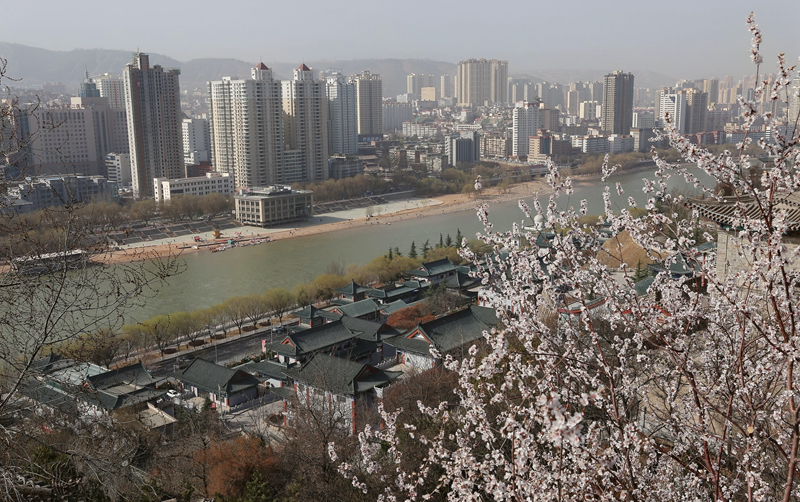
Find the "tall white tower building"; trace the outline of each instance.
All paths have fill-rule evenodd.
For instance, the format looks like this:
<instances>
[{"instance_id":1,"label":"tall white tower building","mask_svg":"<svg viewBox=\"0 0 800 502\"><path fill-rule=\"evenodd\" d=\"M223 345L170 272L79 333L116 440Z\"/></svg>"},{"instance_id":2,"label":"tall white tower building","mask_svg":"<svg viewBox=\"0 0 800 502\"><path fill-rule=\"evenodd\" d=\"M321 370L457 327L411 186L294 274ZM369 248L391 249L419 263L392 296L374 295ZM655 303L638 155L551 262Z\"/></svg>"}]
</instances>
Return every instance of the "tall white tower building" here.
<instances>
[{"instance_id":1,"label":"tall white tower building","mask_svg":"<svg viewBox=\"0 0 800 502\"><path fill-rule=\"evenodd\" d=\"M513 120L512 155L517 157L522 156L527 156L529 152L529 140L530 136L536 135L541 126L541 116L539 106L539 102L520 102L514 109L512 114Z\"/></svg>"},{"instance_id":2,"label":"tall white tower building","mask_svg":"<svg viewBox=\"0 0 800 502\"><path fill-rule=\"evenodd\" d=\"M342 74L336 73L326 77L326 87L328 111L328 142L329 154L338 153L352 155L357 154L357 108L356 85L352 83Z\"/></svg>"},{"instance_id":3,"label":"tall white tower building","mask_svg":"<svg viewBox=\"0 0 800 502\"><path fill-rule=\"evenodd\" d=\"M208 90L210 99L209 122L211 133L211 152L212 164L217 172L230 173L234 178L235 187L262 187L282 182L283 170L283 149L284 145L281 92L281 83L273 79L272 69L261 63L251 70L251 79L238 79L226 77L219 81L208 82Z\"/></svg>"},{"instance_id":4,"label":"tall white tower building","mask_svg":"<svg viewBox=\"0 0 800 502\"><path fill-rule=\"evenodd\" d=\"M323 180L328 178L328 166L327 99L325 82L314 79L310 68L303 64L294 71L294 80L282 81L282 99L283 103L285 148L282 168L276 172L276 183L289 184L293 182Z\"/></svg>"},{"instance_id":5,"label":"tall white tower building","mask_svg":"<svg viewBox=\"0 0 800 502\"><path fill-rule=\"evenodd\" d=\"M125 102L127 114L131 160L133 194L136 198L153 197L153 178L164 177L172 179L183 177L183 146L182 142L179 79L180 71L176 69L164 70L159 64L150 68L148 55L140 52L133 57L133 62L127 65L123 73Z\"/></svg>"},{"instance_id":6,"label":"tall white tower building","mask_svg":"<svg viewBox=\"0 0 800 502\"><path fill-rule=\"evenodd\" d=\"M372 74L368 71L363 71L362 73L352 76L351 81L355 83L357 99L358 134L374 134L383 135L382 101L382 80L380 75Z\"/></svg>"},{"instance_id":7,"label":"tall white tower building","mask_svg":"<svg viewBox=\"0 0 800 502\"><path fill-rule=\"evenodd\" d=\"M110 107L114 109L125 110L124 87L124 83L121 75L105 73L91 78L99 91L101 97L107 98Z\"/></svg>"},{"instance_id":8,"label":"tall white tower building","mask_svg":"<svg viewBox=\"0 0 800 502\"><path fill-rule=\"evenodd\" d=\"M673 126L679 134L686 134L686 115L687 111L686 94L681 92L671 93L661 91L659 94L659 116L658 116L660 127L666 126L666 117L669 116Z\"/></svg>"},{"instance_id":9,"label":"tall white tower building","mask_svg":"<svg viewBox=\"0 0 800 502\"><path fill-rule=\"evenodd\" d=\"M199 118L190 118L182 120L182 132L184 151L184 160L187 165L195 165L201 162L210 162L210 130L208 120Z\"/></svg>"}]
</instances>

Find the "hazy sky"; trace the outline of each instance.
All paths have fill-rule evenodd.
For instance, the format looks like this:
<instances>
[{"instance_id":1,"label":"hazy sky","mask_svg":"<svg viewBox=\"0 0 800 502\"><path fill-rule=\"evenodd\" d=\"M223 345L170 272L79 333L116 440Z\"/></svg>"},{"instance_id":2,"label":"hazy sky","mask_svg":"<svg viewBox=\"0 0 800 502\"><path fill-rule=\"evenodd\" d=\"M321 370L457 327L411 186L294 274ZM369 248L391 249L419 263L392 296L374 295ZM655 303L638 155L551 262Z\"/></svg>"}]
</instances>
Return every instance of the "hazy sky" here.
<instances>
[{"instance_id":1,"label":"hazy sky","mask_svg":"<svg viewBox=\"0 0 800 502\"><path fill-rule=\"evenodd\" d=\"M134 2L71 0L25 0L5 7L0 40L61 51L77 48L137 49L163 54L182 61L202 57L230 57L254 62L258 60L289 62L305 60L379 58L426 58L453 62L472 57L509 59L510 73L526 70L555 69L651 70L681 79L752 73L747 54L750 38L745 26L746 15L753 9L764 35L763 53L771 71L777 53L784 50L793 64L800 53L800 0L690 0L536 1L528 0L443 2L435 0L409 0L394 2L379 0L332 1L328 0L241 0L227 1L139 0Z\"/></svg>"}]
</instances>

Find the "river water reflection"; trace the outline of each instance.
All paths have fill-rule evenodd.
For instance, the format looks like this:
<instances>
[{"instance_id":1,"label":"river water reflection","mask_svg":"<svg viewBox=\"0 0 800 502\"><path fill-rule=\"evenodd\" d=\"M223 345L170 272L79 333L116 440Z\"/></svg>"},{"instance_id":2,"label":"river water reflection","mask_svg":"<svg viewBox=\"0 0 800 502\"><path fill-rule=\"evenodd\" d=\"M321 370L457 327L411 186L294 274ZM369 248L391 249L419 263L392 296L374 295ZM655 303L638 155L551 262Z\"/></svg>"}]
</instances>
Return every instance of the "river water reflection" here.
<instances>
[{"instance_id":1,"label":"river water reflection","mask_svg":"<svg viewBox=\"0 0 800 502\"><path fill-rule=\"evenodd\" d=\"M189 254L182 258L187 264L186 271L175 277L142 307L128 313L130 320L142 321L154 315L180 311L189 311L219 303L232 296L259 293L271 288L282 287L291 288L298 283L308 281L321 274L332 260L349 264L363 264L397 246L405 253L413 240L419 250L427 239L432 244L438 243L440 233L454 238L458 229L469 239L483 229L474 211L457 212L395 222L391 226L383 225L357 226L339 231L278 241L258 246L239 248L220 253L201 252ZM618 175L609 179L613 201L619 209L627 207L627 196L633 196L641 206L646 199L642 191L642 178L652 176L652 170ZM599 214L603 212L602 194L604 185L598 181L577 183L568 203L578 209L582 198L587 199L588 214ZM489 216L496 230L507 230L515 222L521 222L524 217L516 202L489 204ZM668 186L683 190L689 189L684 180L673 176L668 182ZM626 191L623 197L618 197L614 186L618 181ZM547 197L541 197L542 204L547 204ZM703 180L708 178L701 172Z\"/></svg>"}]
</instances>

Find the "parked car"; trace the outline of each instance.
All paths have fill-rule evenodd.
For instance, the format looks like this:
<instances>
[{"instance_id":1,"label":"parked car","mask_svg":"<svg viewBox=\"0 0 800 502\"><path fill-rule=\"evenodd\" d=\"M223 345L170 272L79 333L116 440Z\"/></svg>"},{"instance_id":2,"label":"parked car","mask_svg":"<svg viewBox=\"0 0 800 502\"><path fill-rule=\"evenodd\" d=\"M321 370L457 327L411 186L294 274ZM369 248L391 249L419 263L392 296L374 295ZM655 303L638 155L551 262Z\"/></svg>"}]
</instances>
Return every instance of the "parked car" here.
<instances>
[{"instance_id":1,"label":"parked car","mask_svg":"<svg viewBox=\"0 0 800 502\"><path fill-rule=\"evenodd\" d=\"M173 399L180 397L181 395L178 391L174 390L168 390L166 394L168 398Z\"/></svg>"},{"instance_id":2,"label":"parked car","mask_svg":"<svg viewBox=\"0 0 800 502\"><path fill-rule=\"evenodd\" d=\"M286 330L285 326L282 325L272 326L272 332L275 333L281 333L286 331Z\"/></svg>"}]
</instances>

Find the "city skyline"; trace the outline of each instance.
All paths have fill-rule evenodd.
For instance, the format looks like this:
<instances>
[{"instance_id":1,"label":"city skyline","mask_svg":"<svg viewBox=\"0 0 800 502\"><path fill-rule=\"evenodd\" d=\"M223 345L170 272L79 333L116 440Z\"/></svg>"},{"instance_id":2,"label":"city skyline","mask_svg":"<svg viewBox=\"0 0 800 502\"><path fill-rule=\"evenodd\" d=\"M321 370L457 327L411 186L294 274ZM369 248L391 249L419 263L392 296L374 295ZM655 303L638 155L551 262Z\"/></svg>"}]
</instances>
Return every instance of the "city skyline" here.
<instances>
[{"instance_id":1,"label":"city skyline","mask_svg":"<svg viewBox=\"0 0 800 502\"><path fill-rule=\"evenodd\" d=\"M789 51L800 45L800 37L791 25L800 15L800 6L770 0L756 5L738 0L721 5L700 5L679 0L667 7L630 2L615 3L613 10L596 3L580 2L569 8L546 4L537 8L537 19L548 19L533 30L507 30L503 18L485 25L485 33L480 35L480 24L471 30L472 36L453 39L471 21L465 17L473 9L453 9L445 5L430 5L415 1L402 5L404 10L424 9L426 15L416 20L413 29L402 31L394 26L369 21L385 7L358 1L345 10L321 2L302 5L305 39L300 43L291 35L289 23L276 25L274 30L237 31L235 37L198 37L193 35L224 26L231 16L239 16L238 10L206 15L212 4L158 4L159 17L148 16L141 30L117 30L63 29L64 24L89 27L89 22L110 25L122 16L136 23L138 14L112 7L95 12L91 21L87 21L81 8L48 0L32 1L31 9L56 14L40 18L40 29L28 30L23 23L11 23L5 30L1 41L57 50L90 47L158 52L183 61L199 58L232 58L248 61L289 61L315 59L420 58L454 62L470 57L509 60L510 74L539 69L599 68L608 71L620 68L639 68L668 74L695 77L752 72L742 55L749 49L749 39L742 37L745 16L756 7L756 18L767 36L761 49L770 63L780 50ZM292 18L302 14L286 7L253 5L249 17ZM328 37L330 25L349 36L338 39ZM520 2L510 2L504 12L527 7ZM501 26L502 38L494 32ZM790 53L787 57L791 63L796 57ZM424 38L413 33L426 33ZM146 8L137 12L153 12Z\"/></svg>"}]
</instances>

